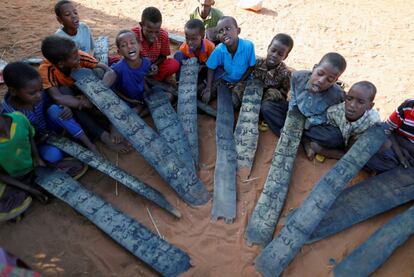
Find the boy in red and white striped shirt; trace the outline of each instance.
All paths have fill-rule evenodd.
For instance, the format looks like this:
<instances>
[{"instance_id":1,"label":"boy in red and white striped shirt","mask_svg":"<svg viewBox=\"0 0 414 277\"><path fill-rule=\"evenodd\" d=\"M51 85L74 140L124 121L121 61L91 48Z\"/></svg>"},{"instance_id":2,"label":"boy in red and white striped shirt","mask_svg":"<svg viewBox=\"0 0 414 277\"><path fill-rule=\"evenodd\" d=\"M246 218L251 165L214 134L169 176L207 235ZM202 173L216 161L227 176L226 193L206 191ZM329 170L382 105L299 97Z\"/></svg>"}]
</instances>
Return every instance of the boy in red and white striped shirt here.
<instances>
[{"instance_id":1,"label":"boy in red and white striped shirt","mask_svg":"<svg viewBox=\"0 0 414 277\"><path fill-rule=\"evenodd\" d=\"M386 122L388 128L387 130L390 134L391 147L389 147L373 156L366 166L375 172L380 173L392 169L400 165L404 166L405 168L414 166L414 98L411 98L402 103L389 117Z\"/></svg>"}]
</instances>

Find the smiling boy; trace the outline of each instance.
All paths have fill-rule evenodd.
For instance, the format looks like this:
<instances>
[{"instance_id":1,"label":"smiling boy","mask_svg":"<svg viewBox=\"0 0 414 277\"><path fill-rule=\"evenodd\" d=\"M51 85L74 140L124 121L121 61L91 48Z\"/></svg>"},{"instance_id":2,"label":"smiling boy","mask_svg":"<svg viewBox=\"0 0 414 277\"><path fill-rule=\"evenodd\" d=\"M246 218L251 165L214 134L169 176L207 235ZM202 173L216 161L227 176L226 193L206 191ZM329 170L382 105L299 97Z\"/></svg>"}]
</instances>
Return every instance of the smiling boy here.
<instances>
[{"instance_id":1,"label":"smiling boy","mask_svg":"<svg viewBox=\"0 0 414 277\"><path fill-rule=\"evenodd\" d=\"M72 39L76 44L79 50L83 51L93 56L94 48L94 43L91 31L89 27L84 22L80 22L78 12L75 6L71 1L65 0L60 0L55 6L55 11L56 17L59 23L63 25L62 27L57 30L55 34Z\"/></svg>"},{"instance_id":2,"label":"smiling boy","mask_svg":"<svg viewBox=\"0 0 414 277\"><path fill-rule=\"evenodd\" d=\"M213 41L216 45L220 42L217 36L216 26L217 26L219 20L223 17L223 13L219 10L213 7L216 1L212 0L199 0L199 7L196 8L190 16L190 19L198 19L202 21L206 30L207 39Z\"/></svg>"}]
</instances>

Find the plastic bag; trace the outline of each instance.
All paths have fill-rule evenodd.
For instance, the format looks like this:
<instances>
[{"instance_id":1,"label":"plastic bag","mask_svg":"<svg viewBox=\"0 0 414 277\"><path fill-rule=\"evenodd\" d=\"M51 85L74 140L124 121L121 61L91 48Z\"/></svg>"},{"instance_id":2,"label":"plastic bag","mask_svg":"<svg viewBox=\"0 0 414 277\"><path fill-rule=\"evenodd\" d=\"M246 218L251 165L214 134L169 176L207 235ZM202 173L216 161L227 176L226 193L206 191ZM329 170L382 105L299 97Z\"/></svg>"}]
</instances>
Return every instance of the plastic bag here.
<instances>
[{"instance_id":1,"label":"plastic bag","mask_svg":"<svg viewBox=\"0 0 414 277\"><path fill-rule=\"evenodd\" d=\"M256 12L260 11L262 9L263 1L261 0L239 0L239 6L244 9L247 9L252 10Z\"/></svg>"}]
</instances>

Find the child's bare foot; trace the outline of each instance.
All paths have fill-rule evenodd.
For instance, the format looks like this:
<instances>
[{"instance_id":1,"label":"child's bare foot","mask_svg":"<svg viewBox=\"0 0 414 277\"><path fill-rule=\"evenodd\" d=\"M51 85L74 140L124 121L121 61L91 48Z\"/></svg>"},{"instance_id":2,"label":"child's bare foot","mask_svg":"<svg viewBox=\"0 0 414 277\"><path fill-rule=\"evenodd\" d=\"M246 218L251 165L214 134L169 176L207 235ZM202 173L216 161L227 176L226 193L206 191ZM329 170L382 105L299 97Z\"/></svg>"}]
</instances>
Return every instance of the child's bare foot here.
<instances>
[{"instance_id":1,"label":"child's bare foot","mask_svg":"<svg viewBox=\"0 0 414 277\"><path fill-rule=\"evenodd\" d=\"M131 147L125 143L124 142L116 143L113 142L111 137L109 133L108 132L104 132L101 136L101 141L107 146L111 149L115 151L123 154L127 153L131 151Z\"/></svg>"},{"instance_id":2,"label":"child's bare foot","mask_svg":"<svg viewBox=\"0 0 414 277\"><path fill-rule=\"evenodd\" d=\"M123 137L116 128L112 125L111 124L110 133L110 138L112 142L112 143L117 144L121 143L123 141Z\"/></svg>"}]
</instances>

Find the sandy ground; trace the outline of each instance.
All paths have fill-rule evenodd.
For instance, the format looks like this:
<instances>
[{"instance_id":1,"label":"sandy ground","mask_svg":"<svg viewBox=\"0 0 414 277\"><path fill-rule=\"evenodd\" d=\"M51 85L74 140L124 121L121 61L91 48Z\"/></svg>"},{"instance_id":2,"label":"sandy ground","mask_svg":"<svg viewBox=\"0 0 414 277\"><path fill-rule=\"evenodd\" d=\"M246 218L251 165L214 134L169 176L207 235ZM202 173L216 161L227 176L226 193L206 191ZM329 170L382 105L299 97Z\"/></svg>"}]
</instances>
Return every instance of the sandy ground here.
<instances>
[{"instance_id":1,"label":"sandy ground","mask_svg":"<svg viewBox=\"0 0 414 277\"><path fill-rule=\"evenodd\" d=\"M334 51L342 53L348 61L348 68L341 78L348 84L365 79L372 81L378 88L376 107L384 119L404 99L414 96L409 87L413 83L414 69L411 59L414 55L414 25L411 18L414 13L414 8L409 1L372 1L340 0L324 1L296 0L264 1L264 8L260 14L237 9L233 0L222 0L215 5L226 14L235 16L242 30L241 36L255 42L257 55L264 55L272 36L278 32L290 33L295 41L295 47L285 63L297 69L310 69L325 52ZM250 248L245 245L243 235L248 218L259 196L268 171L277 138L270 132L260 133L259 144L251 176L260 178L248 183L238 182L238 200L237 221L229 226L221 221L210 223L211 202L199 208L190 207L182 202L149 165L138 154L134 153L118 157L120 166L162 192L182 212L183 217L179 220L173 218L157 207L118 185L119 196L115 196L115 181L91 169L81 180L82 184L156 232L145 210L148 206L161 232L167 240L189 253L195 266L185 276L258 276L251 263L260 251L257 247ZM110 239L68 206L56 200L46 206L35 203L22 222L0 224L0 245L20 256L36 269L49 276L156 276L153 271ZM4 0L0 6L0 55L9 61L39 55L40 42L43 37L54 32L59 26L53 14L54 1ZM109 35L112 43L117 32L136 24L143 8L153 4L163 12L163 25L168 31L181 32L189 13L197 6L197 1L169 0L136 1L126 0L80 0L78 8L82 19L92 28L94 35ZM332 237L304 247L285 271L283 276L327 276L331 274L330 258L340 260L391 217L407 207L402 207L363 223ZM277 228L277 232L282 228L286 214L290 209L298 207L308 194L317 180L333 165L334 161L329 160L322 164L307 161L301 149L297 158L287 201ZM199 176L208 188L212 192L215 157L215 121L201 114L199 120L200 169ZM414 237L399 249L373 276L412 276L414 269ZM117 158L114 153L104 150L107 156L113 161ZM363 179L368 175L362 172L354 181ZM4 94L3 85L0 89Z\"/></svg>"}]
</instances>

